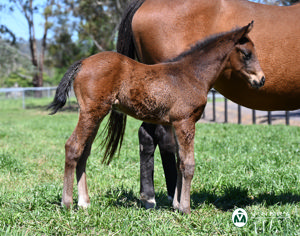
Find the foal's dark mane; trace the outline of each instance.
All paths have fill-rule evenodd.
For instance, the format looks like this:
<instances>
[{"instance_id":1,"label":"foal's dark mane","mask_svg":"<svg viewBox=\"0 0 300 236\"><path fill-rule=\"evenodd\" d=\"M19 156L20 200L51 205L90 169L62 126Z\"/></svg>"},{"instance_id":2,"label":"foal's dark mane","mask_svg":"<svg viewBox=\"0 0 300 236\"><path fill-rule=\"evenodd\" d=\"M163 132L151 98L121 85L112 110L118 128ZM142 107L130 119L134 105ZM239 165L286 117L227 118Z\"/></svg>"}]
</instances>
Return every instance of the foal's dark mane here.
<instances>
[{"instance_id":1,"label":"foal's dark mane","mask_svg":"<svg viewBox=\"0 0 300 236\"><path fill-rule=\"evenodd\" d=\"M197 42L193 45L187 50L183 52L174 58L169 60L165 61L166 63L171 62L175 62L180 60L187 56L192 54L196 51L200 51L202 50L204 52L210 50L219 40L224 38L225 39L229 40L233 38L229 37L226 37L239 31L243 28L239 27L228 32L217 33L207 37L204 39Z\"/></svg>"}]
</instances>

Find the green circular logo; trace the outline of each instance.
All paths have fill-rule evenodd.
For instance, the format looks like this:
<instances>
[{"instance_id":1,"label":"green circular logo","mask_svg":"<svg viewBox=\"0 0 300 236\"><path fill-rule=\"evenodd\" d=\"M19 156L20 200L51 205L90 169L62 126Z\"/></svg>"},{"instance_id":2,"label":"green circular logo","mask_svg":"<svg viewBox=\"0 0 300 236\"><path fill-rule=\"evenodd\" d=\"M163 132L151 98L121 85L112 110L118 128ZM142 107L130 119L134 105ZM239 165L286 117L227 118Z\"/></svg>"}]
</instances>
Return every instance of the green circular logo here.
<instances>
[{"instance_id":1,"label":"green circular logo","mask_svg":"<svg viewBox=\"0 0 300 236\"><path fill-rule=\"evenodd\" d=\"M232 220L235 226L239 227L243 227L247 222L248 218L248 216L245 210L241 208L239 208L235 210L232 215Z\"/></svg>"}]
</instances>

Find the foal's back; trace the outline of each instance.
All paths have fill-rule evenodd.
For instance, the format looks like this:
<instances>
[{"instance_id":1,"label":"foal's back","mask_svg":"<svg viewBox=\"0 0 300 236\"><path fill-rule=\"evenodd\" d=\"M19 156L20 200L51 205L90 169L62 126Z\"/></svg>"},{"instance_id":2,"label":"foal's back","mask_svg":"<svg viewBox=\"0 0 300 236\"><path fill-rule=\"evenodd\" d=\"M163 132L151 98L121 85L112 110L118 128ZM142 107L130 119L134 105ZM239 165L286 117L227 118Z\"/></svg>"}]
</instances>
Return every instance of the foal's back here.
<instances>
[{"instance_id":1,"label":"foal's back","mask_svg":"<svg viewBox=\"0 0 300 236\"><path fill-rule=\"evenodd\" d=\"M153 65L146 65L138 62L116 52L103 52L94 55L82 61L81 69L78 73L74 82L74 89L79 104L82 111L91 112L90 109L94 109L98 107L117 110L141 120L153 123L166 124L170 124L177 119L181 119L188 111L196 106L201 106L206 104L206 86L203 81L197 81L190 75L186 65L182 61L178 62L164 63ZM201 88L202 93L195 89L198 87Z\"/></svg>"}]
</instances>

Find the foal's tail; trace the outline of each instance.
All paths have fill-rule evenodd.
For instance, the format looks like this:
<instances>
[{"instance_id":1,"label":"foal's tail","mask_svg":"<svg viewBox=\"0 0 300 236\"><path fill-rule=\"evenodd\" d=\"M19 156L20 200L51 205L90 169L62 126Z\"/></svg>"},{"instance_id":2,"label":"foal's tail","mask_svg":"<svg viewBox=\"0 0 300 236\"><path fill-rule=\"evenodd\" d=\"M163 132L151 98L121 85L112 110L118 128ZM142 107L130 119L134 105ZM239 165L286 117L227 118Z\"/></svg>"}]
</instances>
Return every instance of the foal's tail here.
<instances>
[{"instance_id":1,"label":"foal's tail","mask_svg":"<svg viewBox=\"0 0 300 236\"><path fill-rule=\"evenodd\" d=\"M74 79L81 68L82 62L82 60L75 62L68 70L63 77L58 87L57 87L55 96L53 102L46 108L51 110L53 111L49 114L52 115L54 114L65 105L73 80Z\"/></svg>"},{"instance_id":2,"label":"foal's tail","mask_svg":"<svg viewBox=\"0 0 300 236\"><path fill-rule=\"evenodd\" d=\"M126 120L127 116L121 113L115 112L117 111L112 110L110 114L109 120L104 130L106 137L103 141L101 146L105 146L105 153L102 162L109 164L117 150L121 148L126 125ZM135 58L135 48L133 38L133 34L131 25L133 17L135 13L144 2L146 0L133 0L127 8L123 14L122 20L119 26L117 45L117 52L121 54L125 55L133 59Z\"/></svg>"}]
</instances>

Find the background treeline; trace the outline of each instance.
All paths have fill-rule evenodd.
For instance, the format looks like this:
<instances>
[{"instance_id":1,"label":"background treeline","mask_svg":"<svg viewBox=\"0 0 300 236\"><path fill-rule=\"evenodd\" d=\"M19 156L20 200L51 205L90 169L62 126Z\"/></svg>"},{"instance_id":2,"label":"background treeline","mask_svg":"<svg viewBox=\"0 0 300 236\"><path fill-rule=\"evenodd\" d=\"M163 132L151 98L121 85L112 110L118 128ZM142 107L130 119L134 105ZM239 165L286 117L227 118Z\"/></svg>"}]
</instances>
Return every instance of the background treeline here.
<instances>
[{"instance_id":1,"label":"background treeline","mask_svg":"<svg viewBox=\"0 0 300 236\"><path fill-rule=\"evenodd\" d=\"M53 85L57 85L67 68L75 61L100 51L111 50L115 49L116 40L118 27L122 14L130 0L21 0L7 0L7 4L0 4L0 11L17 11L24 16L26 20L25 24L28 28L29 34L23 38L17 38L9 25L4 25L0 23L0 87L10 87L14 86L27 87L33 86L36 87ZM43 38L36 39L35 30L36 24L41 24L33 19L35 15L40 15L43 19ZM289 5L300 1L298 0L258 0L257 2L268 4L283 5Z\"/></svg>"}]
</instances>

